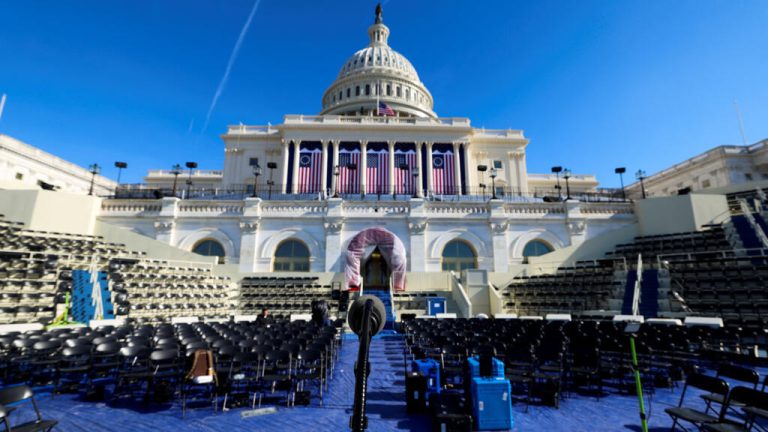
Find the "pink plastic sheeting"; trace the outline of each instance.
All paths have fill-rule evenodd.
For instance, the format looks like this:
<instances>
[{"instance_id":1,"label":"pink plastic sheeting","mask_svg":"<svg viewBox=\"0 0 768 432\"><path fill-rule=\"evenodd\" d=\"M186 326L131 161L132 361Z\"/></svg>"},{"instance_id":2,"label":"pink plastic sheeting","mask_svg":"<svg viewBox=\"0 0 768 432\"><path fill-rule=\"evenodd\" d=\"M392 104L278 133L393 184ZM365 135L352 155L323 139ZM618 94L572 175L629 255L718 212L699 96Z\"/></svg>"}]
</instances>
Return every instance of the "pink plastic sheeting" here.
<instances>
[{"instance_id":1,"label":"pink plastic sheeting","mask_svg":"<svg viewBox=\"0 0 768 432\"><path fill-rule=\"evenodd\" d=\"M362 281L360 273L360 261L367 246L377 246L393 275L394 285L394 289L398 291L405 291L406 254L405 247L399 238L389 231L382 228L377 227L364 230L357 234L351 241L347 249L345 273L347 284L347 288L359 288Z\"/></svg>"}]
</instances>

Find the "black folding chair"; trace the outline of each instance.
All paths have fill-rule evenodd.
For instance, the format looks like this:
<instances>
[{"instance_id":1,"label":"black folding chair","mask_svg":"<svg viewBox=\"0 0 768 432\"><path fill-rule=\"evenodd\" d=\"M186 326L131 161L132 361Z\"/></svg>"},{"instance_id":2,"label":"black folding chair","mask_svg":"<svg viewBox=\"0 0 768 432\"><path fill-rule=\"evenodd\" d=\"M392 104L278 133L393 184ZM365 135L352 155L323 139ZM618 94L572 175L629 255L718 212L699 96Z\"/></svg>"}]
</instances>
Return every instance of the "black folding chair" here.
<instances>
[{"instance_id":1,"label":"black folding chair","mask_svg":"<svg viewBox=\"0 0 768 432\"><path fill-rule=\"evenodd\" d=\"M764 392L751 388L740 386L733 389L725 401L718 420L714 423L706 423L702 425L702 430L716 432L748 432L753 430L757 426L756 421L759 418L763 420L768 420L768 394ZM728 417L728 412L734 412L732 408L741 407L745 415L735 416Z\"/></svg>"},{"instance_id":2,"label":"black folding chair","mask_svg":"<svg viewBox=\"0 0 768 432\"><path fill-rule=\"evenodd\" d=\"M36 403L32 389L27 386L24 385L20 386L16 386L0 390L0 407L10 404L23 403L31 402L36 415L36 419L22 424L14 425L10 424L7 414L9 410L5 408L2 409L3 414L0 416L5 424L6 431L25 431L34 432L41 431L46 432L51 430L58 424L58 420L48 420L43 418Z\"/></svg>"},{"instance_id":3,"label":"black folding chair","mask_svg":"<svg viewBox=\"0 0 768 432\"><path fill-rule=\"evenodd\" d=\"M56 381L54 387L53 395L61 391L62 381L66 382L69 381L77 389L84 378L88 378L91 367L91 349L90 345L80 345L73 347L68 347L63 349L61 359L57 370Z\"/></svg>"},{"instance_id":4,"label":"black folding chair","mask_svg":"<svg viewBox=\"0 0 768 432\"><path fill-rule=\"evenodd\" d=\"M278 390L284 390L286 393L286 404L290 407L292 388L292 372L291 368L292 362L291 356L289 352L282 350L274 350L267 354L262 362L262 369L260 379L261 386L259 390L259 405L260 407L263 395L267 386L271 387L271 394Z\"/></svg>"},{"instance_id":5,"label":"black folding chair","mask_svg":"<svg viewBox=\"0 0 768 432\"><path fill-rule=\"evenodd\" d=\"M313 349L309 349L300 352L297 357L296 367L297 367L294 377L297 382L297 391L303 391L305 382L312 380L318 380L318 389L320 402L322 406L323 400L324 374L322 354L319 350Z\"/></svg>"},{"instance_id":6,"label":"black folding chair","mask_svg":"<svg viewBox=\"0 0 768 432\"><path fill-rule=\"evenodd\" d=\"M743 383L751 384L753 389L757 388L759 381L759 375L754 369L728 364L723 364L718 367L717 377L722 377ZM722 405L724 402L724 398L720 395L710 394L706 394L701 396L705 401L707 406L706 412L709 412L710 409L714 410L713 404L718 405ZM738 407L738 401L731 401L730 408Z\"/></svg>"},{"instance_id":7,"label":"black folding chair","mask_svg":"<svg viewBox=\"0 0 768 432\"><path fill-rule=\"evenodd\" d=\"M704 411L700 411L689 406L684 406L685 398L687 392L689 388L693 387L715 395L720 395L725 399L728 393L729 387L727 383L722 379L697 373L693 373L687 377L685 384L683 388L678 407L668 408L664 411L672 418L673 422L671 429L673 432L681 420L691 423L699 428L705 423L715 423L719 418L708 414ZM688 430L684 426L680 425L683 430Z\"/></svg>"}]
</instances>

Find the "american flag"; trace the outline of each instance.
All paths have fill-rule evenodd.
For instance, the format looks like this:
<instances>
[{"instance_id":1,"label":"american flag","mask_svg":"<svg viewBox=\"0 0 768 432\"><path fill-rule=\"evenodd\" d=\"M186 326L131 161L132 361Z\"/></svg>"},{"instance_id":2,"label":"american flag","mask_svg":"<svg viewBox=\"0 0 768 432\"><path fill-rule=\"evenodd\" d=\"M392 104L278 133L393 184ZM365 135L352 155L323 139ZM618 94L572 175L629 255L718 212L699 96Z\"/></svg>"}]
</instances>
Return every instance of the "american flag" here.
<instances>
[{"instance_id":1,"label":"american flag","mask_svg":"<svg viewBox=\"0 0 768 432\"><path fill-rule=\"evenodd\" d=\"M455 159L451 150L444 152L434 151L432 158L433 168L432 172L433 180L432 178L433 193L439 195L451 195L455 193Z\"/></svg>"},{"instance_id":2,"label":"american flag","mask_svg":"<svg viewBox=\"0 0 768 432\"><path fill-rule=\"evenodd\" d=\"M380 152L374 151L367 152L366 183L366 192L373 194L389 193L388 190L388 154L385 150Z\"/></svg>"},{"instance_id":3,"label":"american flag","mask_svg":"<svg viewBox=\"0 0 768 432\"><path fill-rule=\"evenodd\" d=\"M379 102L378 107L378 115L385 116L394 116L396 115L394 110L384 102Z\"/></svg>"},{"instance_id":4,"label":"american flag","mask_svg":"<svg viewBox=\"0 0 768 432\"><path fill-rule=\"evenodd\" d=\"M338 193L349 194L354 194L359 193L359 185L360 151L356 149L351 151L340 149L339 152L339 175L337 187ZM356 169L350 169L347 167L351 164L355 164Z\"/></svg>"},{"instance_id":5,"label":"american flag","mask_svg":"<svg viewBox=\"0 0 768 432\"><path fill-rule=\"evenodd\" d=\"M305 149L299 152L299 178L298 176L299 184L298 189L300 193L314 193L319 192L321 188L322 168L322 153L320 149L310 150Z\"/></svg>"},{"instance_id":6,"label":"american flag","mask_svg":"<svg viewBox=\"0 0 768 432\"><path fill-rule=\"evenodd\" d=\"M412 150L405 151L397 150L395 152L395 162L394 166L395 172L395 194L414 194L414 187L413 168L416 167L416 152ZM407 169L402 169L399 167L406 165Z\"/></svg>"}]
</instances>

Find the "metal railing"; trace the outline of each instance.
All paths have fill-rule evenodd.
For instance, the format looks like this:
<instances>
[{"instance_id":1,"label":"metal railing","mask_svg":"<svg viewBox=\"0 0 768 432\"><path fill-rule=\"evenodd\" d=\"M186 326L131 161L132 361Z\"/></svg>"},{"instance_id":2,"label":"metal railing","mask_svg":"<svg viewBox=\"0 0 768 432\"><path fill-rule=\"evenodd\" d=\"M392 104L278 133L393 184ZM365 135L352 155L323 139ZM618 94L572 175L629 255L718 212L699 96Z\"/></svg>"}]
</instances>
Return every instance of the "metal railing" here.
<instances>
[{"instance_id":1,"label":"metal railing","mask_svg":"<svg viewBox=\"0 0 768 432\"><path fill-rule=\"evenodd\" d=\"M693 261L698 258L705 257L709 258L714 257L726 259L738 259L749 260L762 259L768 261L768 248L742 248L738 249L732 249L712 251L686 252L667 254L661 254L656 256L656 264L659 269L664 268L665 262Z\"/></svg>"},{"instance_id":2,"label":"metal railing","mask_svg":"<svg viewBox=\"0 0 768 432\"><path fill-rule=\"evenodd\" d=\"M162 188L148 187L142 184L134 185L122 184L112 194L103 198L122 199L159 199L167 197L176 197L182 199L211 200L240 200L251 197L257 197L263 200L299 201L312 200L320 201L333 197L351 201L408 201L416 195L428 201L459 202L485 202L495 199L505 202L563 202L567 197L563 194L559 194L557 190L538 190L531 192L523 192L519 188L505 187L497 187L495 195L490 188L470 187L462 188L459 194L450 188L446 190L422 190L420 194L414 194L413 188L403 188L401 184L394 188L395 193L390 193L391 188L386 185L361 193L357 190L352 191L341 190L337 193L331 188L309 192L283 193L283 185L258 185L254 191L253 185L238 184L220 188L190 188L179 186L175 191L171 188ZM600 190L592 192L572 192L569 198L582 202L629 202L614 190Z\"/></svg>"}]
</instances>

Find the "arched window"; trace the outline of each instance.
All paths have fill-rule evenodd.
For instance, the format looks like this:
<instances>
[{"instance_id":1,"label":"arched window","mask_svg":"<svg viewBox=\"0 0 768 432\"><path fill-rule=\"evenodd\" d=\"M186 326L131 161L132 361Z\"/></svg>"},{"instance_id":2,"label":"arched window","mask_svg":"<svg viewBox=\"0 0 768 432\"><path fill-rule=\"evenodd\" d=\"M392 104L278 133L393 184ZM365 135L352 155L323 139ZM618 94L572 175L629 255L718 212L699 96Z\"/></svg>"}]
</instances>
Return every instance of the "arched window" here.
<instances>
[{"instance_id":1,"label":"arched window","mask_svg":"<svg viewBox=\"0 0 768 432\"><path fill-rule=\"evenodd\" d=\"M218 257L218 263L224 263L225 252L224 248L218 241L210 239L205 239L200 241L193 247L192 252L202 255L207 256L214 256Z\"/></svg>"},{"instance_id":2,"label":"arched window","mask_svg":"<svg viewBox=\"0 0 768 432\"><path fill-rule=\"evenodd\" d=\"M447 243L442 254L442 271L460 271L466 269L473 269L477 268L477 258L475 252L467 242L459 240L454 240Z\"/></svg>"},{"instance_id":3,"label":"arched window","mask_svg":"<svg viewBox=\"0 0 768 432\"><path fill-rule=\"evenodd\" d=\"M553 251L554 249L547 243L543 241L539 240L532 240L526 244L523 250L523 260L526 264L528 261L528 257L534 257L543 255Z\"/></svg>"},{"instance_id":4,"label":"arched window","mask_svg":"<svg viewBox=\"0 0 768 432\"><path fill-rule=\"evenodd\" d=\"M279 244L276 250L274 258L274 271L299 272L309 272L309 259L310 255L307 246L303 243L297 240L290 239Z\"/></svg>"}]
</instances>

